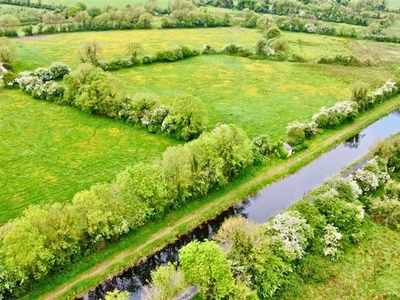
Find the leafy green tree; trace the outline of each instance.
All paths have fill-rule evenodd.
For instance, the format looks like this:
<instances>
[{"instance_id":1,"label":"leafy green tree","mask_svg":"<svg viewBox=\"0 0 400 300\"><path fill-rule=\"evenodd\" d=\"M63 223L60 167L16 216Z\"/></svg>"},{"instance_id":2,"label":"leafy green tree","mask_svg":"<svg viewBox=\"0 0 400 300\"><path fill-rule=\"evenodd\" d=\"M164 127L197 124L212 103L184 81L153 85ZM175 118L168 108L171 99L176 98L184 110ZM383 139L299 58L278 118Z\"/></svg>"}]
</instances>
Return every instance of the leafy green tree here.
<instances>
[{"instance_id":1,"label":"leafy green tree","mask_svg":"<svg viewBox=\"0 0 400 300\"><path fill-rule=\"evenodd\" d=\"M266 33L266 38L269 39L275 38L281 35L281 32L278 27L274 26L274 27L269 28Z\"/></svg>"},{"instance_id":2,"label":"leafy green tree","mask_svg":"<svg viewBox=\"0 0 400 300\"><path fill-rule=\"evenodd\" d=\"M182 248L179 252L179 259L183 273L188 284L197 286L201 295L206 299L225 299L234 289L234 281L229 262L222 249L215 241L205 241L201 243L197 241L194 241Z\"/></svg>"},{"instance_id":3,"label":"leafy green tree","mask_svg":"<svg viewBox=\"0 0 400 300\"><path fill-rule=\"evenodd\" d=\"M111 117L119 117L118 113L121 109L126 96L124 89L120 81L115 77L109 73L104 71L100 68L96 68L85 78L85 82L79 89L73 103L79 108L84 111L97 114L104 115Z\"/></svg>"},{"instance_id":4,"label":"leafy green tree","mask_svg":"<svg viewBox=\"0 0 400 300\"><path fill-rule=\"evenodd\" d=\"M235 125L229 125L223 124L218 126L212 131L213 137L215 140L215 154L223 159L224 163L222 173L228 181L235 177L248 166L252 164L253 160L252 147L251 142L244 131Z\"/></svg>"},{"instance_id":5,"label":"leafy green tree","mask_svg":"<svg viewBox=\"0 0 400 300\"><path fill-rule=\"evenodd\" d=\"M173 199L174 205L179 206L189 198L192 196L190 192L193 185L192 172L193 154L190 148L184 145L181 145L167 148L163 153L162 160L162 165L167 186L168 198Z\"/></svg>"},{"instance_id":6,"label":"leafy green tree","mask_svg":"<svg viewBox=\"0 0 400 300\"><path fill-rule=\"evenodd\" d=\"M176 98L172 104L172 108L169 114L165 119L162 125L162 129L167 132L171 135L179 139L186 140L191 140L198 137L204 129L205 118L205 114L204 107L202 101L198 98L187 94L183 94Z\"/></svg>"},{"instance_id":7,"label":"leafy green tree","mask_svg":"<svg viewBox=\"0 0 400 300\"><path fill-rule=\"evenodd\" d=\"M42 211L38 211L36 207L28 209L25 213L25 217L23 216L9 224L3 233L2 242L2 252L6 269L12 271L19 270L19 276L18 280L23 282L27 279L39 279L48 274L52 266L54 257L51 252L46 246L46 237L35 225L34 220L26 217L33 210L37 211L36 217L39 221L43 216Z\"/></svg>"},{"instance_id":8,"label":"leafy green tree","mask_svg":"<svg viewBox=\"0 0 400 300\"><path fill-rule=\"evenodd\" d=\"M72 104L75 98L78 94L79 89L83 86L86 81L87 76L93 71L95 67L92 65L87 63L85 64L80 64L76 70L69 74L64 77L64 84L65 84L67 88L65 94L66 102L70 104Z\"/></svg>"},{"instance_id":9,"label":"leafy green tree","mask_svg":"<svg viewBox=\"0 0 400 300\"><path fill-rule=\"evenodd\" d=\"M137 24L136 22L136 27L142 29L146 29L151 28L152 23L153 21L153 17L150 13L146 12L142 13L139 18Z\"/></svg>"},{"instance_id":10,"label":"leafy green tree","mask_svg":"<svg viewBox=\"0 0 400 300\"><path fill-rule=\"evenodd\" d=\"M8 38L4 37L0 37L0 62L4 64L7 69L11 69L15 58L17 53L17 50L15 44Z\"/></svg>"},{"instance_id":11,"label":"leafy green tree","mask_svg":"<svg viewBox=\"0 0 400 300\"><path fill-rule=\"evenodd\" d=\"M166 184L164 178L163 170L161 166L157 164L149 164L141 163L127 169L118 175L117 179L119 190L123 193L124 197L128 203L142 203L152 211L155 216L162 214L169 204L167 197Z\"/></svg>"},{"instance_id":12,"label":"leafy green tree","mask_svg":"<svg viewBox=\"0 0 400 300\"><path fill-rule=\"evenodd\" d=\"M20 26L20 22L18 18L12 15L6 14L0 16L0 36L18 36L17 31L18 27Z\"/></svg>"},{"instance_id":13,"label":"leafy green tree","mask_svg":"<svg viewBox=\"0 0 400 300\"><path fill-rule=\"evenodd\" d=\"M141 300L166 300L175 299L177 295L185 289L186 285L184 277L182 273L175 265L169 263L165 266L162 266L151 272L151 278L152 276L151 284L145 288L144 294L141 298Z\"/></svg>"},{"instance_id":14,"label":"leafy green tree","mask_svg":"<svg viewBox=\"0 0 400 300\"><path fill-rule=\"evenodd\" d=\"M231 261L233 273L236 279L250 289L256 291L259 299L265 299L274 295L277 290L284 284L286 275L292 271L290 265L279 257L273 254L270 244L269 238L265 233L263 228L254 224L241 217L235 217L227 220L222 224L215 237L227 254L228 259Z\"/></svg>"}]
</instances>

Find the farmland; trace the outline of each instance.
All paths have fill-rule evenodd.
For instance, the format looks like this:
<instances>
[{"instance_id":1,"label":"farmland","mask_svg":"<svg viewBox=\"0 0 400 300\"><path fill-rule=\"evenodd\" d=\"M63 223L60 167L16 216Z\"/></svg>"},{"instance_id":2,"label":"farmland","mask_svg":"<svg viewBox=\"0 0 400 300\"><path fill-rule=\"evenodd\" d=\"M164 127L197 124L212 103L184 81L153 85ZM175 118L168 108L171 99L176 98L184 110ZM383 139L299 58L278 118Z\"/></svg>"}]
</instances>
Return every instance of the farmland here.
<instances>
[{"instance_id":1,"label":"farmland","mask_svg":"<svg viewBox=\"0 0 400 300\"><path fill-rule=\"evenodd\" d=\"M36 101L18 91L8 91L0 95L1 110L0 115L0 138L1 142L0 171L0 192L1 206L0 223L3 224L12 218L19 216L23 210L32 204L49 204L55 202L69 201L76 192L86 189L95 184L108 181L115 177L116 173L122 171L126 167L140 162L149 161L159 156L166 147L177 143L173 140L160 136L149 135L146 131L127 124L96 116L88 115L70 107L64 107Z\"/></svg>"},{"instance_id":2,"label":"farmland","mask_svg":"<svg viewBox=\"0 0 400 300\"><path fill-rule=\"evenodd\" d=\"M388 44L295 33L284 33L282 38L288 42L289 50L306 58L311 63L298 63L261 61L222 55L202 56L170 64L158 64L133 68L114 72L126 88L130 95L143 92L157 94L167 99L182 93L189 93L202 99L206 110L208 131L220 122L236 124L245 130L250 137L267 132L275 141L284 136L286 125L295 120L307 122L318 109L349 98L352 84L360 80L376 86L390 78L392 62L399 59L400 45ZM8 120L20 119L18 128L12 120L6 127L10 129L4 133L2 149L7 155L2 158L7 163L2 175L7 184L1 193L1 199L12 199L2 203L2 223L17 215L30 204L69 200L78 191L111 179L114 174L129 165L158 156L167 146L176 143L166 137L150 135L144 131L116 121L84 114L73 109L35 101L15 90L10 98L2 94L2 118L16 116ZM154 30L77 33L16 39L19 55L16 62L17 69L24 70L50 65L54 61L62 61L76 68L79 62L76 54L86 40L97 40L101 46L105 60L125 56L125 47L130 41L142 45L141 54L153 54L157 51L174 48L185 40L185 45L199 50L206 41L218 49L229 43L241 44L252 50L261 33L257 30L226 28L209 29ZM315 64L318 58L337 53L353 54L376 65L365 72L359 67ZM12 136L15 129L26 137L15 140L6 137ZM94 135L94 144L85 143L98 127L105 127ZM29 158L15 160L19 153L31 153ZM58 123L59 133L49 132L53 128ZM109 137L115 138L119 143L112 142ZM28 141L23 149L21 141ZM47 134L55 135L49 140ZM54 150L58 155L51 155Z\"/></svg>"},{"instance_id":3,"label":"farmland","mask_svg":"<svg viewBox=\"0 0 400 300\"><path fill-rule=\"evenodd\" d=\"M400 44L372 42L357 34L351 38L339 37L339 33L328 35L282 31L259 51L256 47L264 34L258 29L246 29L233 23L231 27L159 30L161 29L63 33L13 38L19 54L13 63L15 73L48 66L57 61L68 64L75 72L64 80L55 76L56 81L46 82L42 71L43 81L27 91L37 98L37 88L59 87L63 92L53 98L43 97L50 102L35 100L28 94L16 89L3 89L0 95L0 184L0 225L22 217L5 227L1 252L4 264L13 272L21 267L16 255L21 248L12 234L29 232L15 230L22 226L43 227L33 242L38 254L50 247L51 255L43 254L44 259L22 258L27 267L13 281L29 279L31 284L21 288L17 297L34 288L34 296L55 290L65 281L58 276L53 284L42 280L63 270L70 286L83 284L75 279L97 263L104 262L123 251L127 253L112 272L135 260L174 238L173 234L180 234L252 192L268 182L289 174L359 129L399 105L389 98L398 97L396 82L389 81L399 69ZM206 121L197 127L208 132L191 143L164 151L170 146L183 144L178 135L167 136L165 128L173 128L179 121L188 128L193 122L180 121L175 104L181 94L189 94L199 98L182 97L183 101L192 101L194 114L185 106L189 116L205 111ZM328 112L333 123L308 123L322 106L331 107L337 102L350 99L352 89L356 83L365 89L364 100L369 99L358 111L371 110L356 118L358 106L347 103L346 116L339 109ZM159 52L186 46L201 52L206 43L218 51L193 57L183 55L172 63L157 59ZM287 141L287 125L296 120L304 123L294 157L285 162L283 142ZM101 49L99 58L91 60L81 56L93 65L79 66L78 53L88 41L96 41ZM70 223L60 238L41 237L68 223L53 224L51 209L62 211ZM127 124L123 121L151 124L149 116L158 111L162 117L152 135L138 125ZM143 99L144 115L135 114L139 109L136 93L157 95L163 100L150 104L153 98ZM23 216L22 211L33 204L49 204L42 210L41 226L37 226L35 209ZM228 44L241 45L249 52L245 55L220 50ZM94 272L95 278L83 288L95 284L107 275L101 267ZM385 92L367 98L367 91L376 90L388 81ZM213 201L231 194L235 196L218 203L219 207L212 207ZM138 46L138 58L127 50L129 45ZM103 1L87 1L86 6L105 6ZM261 147L256 143L261 134L268 134ZM385 100L390 100L375 111L371 108ZM356 63L348 66L345 61L355 58ZM127 61L133 63L122 67L116 63ZM332 25L317 23L319 30ZM280 42L284 50L275 50L274 46ZM325 64L317 62L322 58L332 61ZM121 173L128 165L137 167ZM168 226L169 234L158 231ZM118 67L109 69L112 59ZM347 123L353 123L344 131L342 125ZM221 126L212 131L219 123L234 124ZM283 61L279 61L279 52L283 52ZM151 61L140 60L146 54ZM70 240L61 246L56 242ZM128 4L121 0L112 4ZM364 33L364 26L356 29ZM74 4L62 0L61 4ZM55 202L64 203L56 207Z\"/></svg>"}]
</instances>

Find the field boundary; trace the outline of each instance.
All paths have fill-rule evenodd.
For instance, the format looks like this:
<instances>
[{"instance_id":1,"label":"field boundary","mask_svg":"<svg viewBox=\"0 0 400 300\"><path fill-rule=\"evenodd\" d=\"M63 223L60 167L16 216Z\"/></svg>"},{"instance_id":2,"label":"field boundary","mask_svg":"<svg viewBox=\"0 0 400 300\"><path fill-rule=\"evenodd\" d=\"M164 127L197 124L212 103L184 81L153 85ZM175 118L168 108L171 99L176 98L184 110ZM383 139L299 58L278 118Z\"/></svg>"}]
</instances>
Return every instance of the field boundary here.
<instances>
[{"instance_id":1,"label":"field boundary","mask_svg":"<svg viewBox=\"0 0 400 300\"><path fill-rule=\"evenodd\" d=\"M139 262L141 258L150 255L178 237L180 228L185 227L186 233L205 221L211 218L210 215L216 215L222 211L235 204L250 194L277 179L293 173L317 157L335 146L344 140L372 123L381 117L400 107L399 98L398 96L391 99L359 117L355 122L330 136L318 145L311 148L290 158L278 165L272 167L266 171L247 181L238 187L217 198L213 201L205 204L189 214L176 220L173 225L166 227L151 235L147 241L140 246L124 250L112 255L107 259L101 263L94 266L67 282L60 286L55 290L39 297L39 299L63 299L82 294L73 291L79 285L94 278L97 282L103 281L110 277L109 273L116 274L121 268L121 261L124 262L125 267ZM85 288L86 289L93 287L93 283L89 283ZM142 252L146 249L146 253Z\"/></svg>"}]
</instances>

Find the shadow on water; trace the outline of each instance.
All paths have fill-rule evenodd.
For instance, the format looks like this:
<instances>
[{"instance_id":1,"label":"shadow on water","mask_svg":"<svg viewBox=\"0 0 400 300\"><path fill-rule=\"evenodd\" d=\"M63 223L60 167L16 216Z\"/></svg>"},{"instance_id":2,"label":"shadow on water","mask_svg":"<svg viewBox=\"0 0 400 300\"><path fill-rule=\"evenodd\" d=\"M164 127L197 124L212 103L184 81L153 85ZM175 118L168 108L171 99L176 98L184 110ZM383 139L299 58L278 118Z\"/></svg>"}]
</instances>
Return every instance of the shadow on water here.
<instances>
[{"instance_id":1,"label":"shadow on water","mask_svg":"<svg viewBox=\"0 0 400 300\"><path fill-rule=\"evenodd\" d=\"M120 290L130 291L130 299L139 299L144 286L150 278L150 272L158 266L171 262L175 262L178 258L178 250L191 241L209 239L218 229L226 218L236 215L240 215L256 222L264 222L280 211L287 208L303 197L307 193L321 184L325 178L335 174L367 154L370 148L380 141L399 131L400 127L400 109L380 119L332 150L324 154L297 172L264 188L255 195L249 198L225 211L215 218L199 226L189 233L182 236L174 243L167 246L162 250L143 260L136 266L127 270L122 274L111 279L98 286L95 290L88 292L82 299L102 299L107 291Z\"/></svg>"}]
</instances>

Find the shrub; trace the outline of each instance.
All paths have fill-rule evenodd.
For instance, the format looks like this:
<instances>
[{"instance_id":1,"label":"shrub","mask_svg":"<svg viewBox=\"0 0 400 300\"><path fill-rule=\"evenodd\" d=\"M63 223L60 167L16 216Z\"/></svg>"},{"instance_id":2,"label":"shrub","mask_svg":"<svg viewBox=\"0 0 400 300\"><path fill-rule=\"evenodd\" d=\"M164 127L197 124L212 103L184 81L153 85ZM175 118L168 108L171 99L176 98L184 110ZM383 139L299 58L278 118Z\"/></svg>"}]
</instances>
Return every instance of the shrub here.
<instances>
[{"instance_id":1,"label":"shrub","mask_svg":"<svg viewBox=\"0 0 400 300\"><path fill-rule=\"evenodd\" d=\"M142 59L142 63L145 64L151 64L153 62L153 58L149 55L144 55Z\"/></svg>"},{"instance_id":2,"label":"shrub","mask_svg":"<svg viewBox=\"0 0 400 300\"><path fill-rule=\"evenodd\" d=\"M298 211L290 211L288 212L280 213L271 220L268 227L271 232L271 239L277 249L276 255L282 256L286 259L291 260L300 259L305 254L305 250L308 244L309 239L313 237L313 229L301 215Z\"/></svg>"},{"instance_id":3,"label":"shrub","mask_svg":"<svg viewBox=\"0 0 400 300\"><path fill-rule=\"evenodd\" d=\"M206 44L203 46L202 53L203 54L215 54L217 52L210 44Z\"/></svg>"},{"instance_id":4,"label":"shrub","mask_svg":"<svg viewBox=\"0 0 400 300\"><path fill-rule=\"evenodd\" d=\"M274 27L269 28L266 33L266 38L269 39L275 38L281 35L281 32L278 27L274 26Z\"/></svg>"},{"instance_id":5,"label":"shrub","mask_svg":"<svg viewBox=\"0 0 400 300\"><path fill-rule=\"evenodd\" d=\"M390 228L396 231L400 231L400 202L396 199L391 199L390 198L386 199L378 200L374 201L370 209L370 214L373 219Z\"/></svg>"},{"instance_id":6,"label":"shrub","mask_svg":"<svg viewBox=\"0 0 400 300\"><path fill-rule=\"evenodd\" d=\"M264 162L266 158L271 152L272 151L269 136L265 134L263 134L254 138L252 142L254 157L254 159L256 163L260 163Z\"/></svg>"},{"instance_id":7,"label":"shrub","mask_svg":"<svg viewBox=\"0 0 400 300\"><path fill-rule=\"evenodd\" d=\"M190 140L195 138L199 136L204 129L205 115L204 109L202 101L198 98L190 95L181 95L175 99L169 114L163 121L162 126L162 130L166 132L170 135L183 140Z\"/></svg>"},{"instance_id":8,"label":"shrub","mask_svg":"<svg viewBox=\"0 0 400 300\"><path fill-rule=\"evenodd\" d=\"M364 211L361 205L354 203L350 203L343 200L339 197L339 193L335 189L330 189L320 193L315 196L314 203L320 212L325 216L328 223L338 228L342 233L347 234L351 238L356 241L361 237L361 233L360 229L364 218Z\"/></svg>"},{"instance_id":9,"label":"shrub","mask_svg":"<svg viewBox=\"0 0 400 300\"><path fill-rule=\"evenodd\" d=\"M173 62L184 58L183 54L182 49L178 47L179 48L177 48L173 50L158 51L155 55L155 57L153 60L153 61L164 62Z\"/></svg>"},{"instance_id":10,"label":"shrub","mask_svg":"<svg viewBox=\"0 0 400 300\"><path fill-rule=\"evenodd\" d=\"M291 145L299 145L304 143L306 138L304 130L305 125L302 123L296 121L294 122L293 122L287 126L287 143Z\"/></svg>"},{"instance_id":11,"label":"shrub","mask_svg":"<svg viewBox=\"0 0 400 300\"><path fill-rule=\"evenodd\" d=\"M337 229L336 227L329 224L324 228L324 232L323 241L326 247L322 250L325 256L330 256L332 261L333 260L335 261L338 260L340 256L343 252L340 242L343 236L342 235Z\"/></svg>"},{"instance_id":12,"label":"shrub","mask_svg":"<svg viewBox=\"0 0 400 300\"><path fill-rule=\"evenodd\" d=\"M244 56L248 56L252 53L250 52L243 47L245 46L238 46L234 44L227 44L229 45L225 45L222 49L222 52L227 54L234 55Z\"/></svg>"},{"instance_id":13,"label":"shrub","mask_svg":"<svg viewBox=\"0 0 400 300\"><path fill-rule=\"evenodd\" d=\"M63 78L63 77L71 72L71 68L67 65L61 62L53 62L49 68L49 70L52 74L53 75L52 77L53 81L55 79Z\"/></svg>"},{"instance_id":14,"label":"shrub","mask_svg":"<svg viewBox=\"0 0 400 300\"><path fill-rule=\"evenodd\" d=\"M48 81L41 85L37 85L32 92L32 96L36 99L41 99L51 101L55 101L59 98L63 97L65 90L65 88L54 81Z\"/></svg>"},{"instance_id":15,"label":"shrub","mask_svg":"<svg viewBox=\"0 0 400 300\"><path fill-rule=\"evenodd\" d=\"M27 71L23 71L25 72L20 72L15 80L15 82L19 85L20 89L29 93L30 93L34 90L37 85L41 85L43 84L43 80L32 73Z\"/></svg>"},{"instance_id":16,"label":"shrub","mask_svg":"<svg viewBox=\"0 0 400 300\"><path fill-rule=\"evenodd\" d=\"M344 178L340 176L336 175L329 178L325 179L320 189L321 190L330 190L332 189L336 191L341 199L345 200L348 202L353 202L357 201L360 196L362 195L362 191L356 182L350 178Z\"/></svg>"},{"instance_id":17,"label":"shrub","mask_svg":"<svg viewBox=\"0 0 400 300\"><path fill-rule=\"evenodd\" d=\"M79 88L75 97L73 104L82 110L91 113L109 116L110 117L118 117L125 97L124 90L120 82L112 75L99 68L96 68L86 77L84 83Z\"/></svg>"},{"instance_id":18,"label":"shrub","mask_svg":"<svg viewBox=\"0 0 400 300\"><path fill-rule=\"evenodd\" d=\"M13 88L15 81L15 80L17 77L17 75L12 72L9 71L3 75L3 80L5 87L9 88Z\"/></svg>"}]
</instances>

